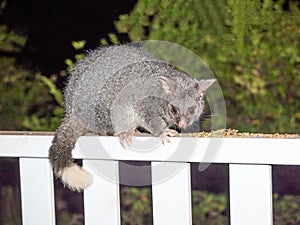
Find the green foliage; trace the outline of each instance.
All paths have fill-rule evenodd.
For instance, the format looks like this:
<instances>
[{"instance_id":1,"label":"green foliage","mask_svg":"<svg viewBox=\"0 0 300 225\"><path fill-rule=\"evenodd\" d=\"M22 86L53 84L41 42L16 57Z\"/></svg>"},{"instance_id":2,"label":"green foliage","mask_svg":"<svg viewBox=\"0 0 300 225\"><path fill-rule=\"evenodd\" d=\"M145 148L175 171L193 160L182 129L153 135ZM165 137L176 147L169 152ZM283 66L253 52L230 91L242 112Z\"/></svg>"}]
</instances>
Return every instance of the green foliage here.
<instances>
[{"instance_id":1,"label":"green foliage","mask_svg":"<svg viewBox=\"0 0 300 225\"><path fill-rule=\"evenodd\" d=\"M151 189L149 188L141 188L125 187L121 189L121 197L122 195L121 204L122 211L121 215L122 219L122 224L127 225L141 225L152 224L151 203L152 202L151 197Z\"/></svg>"},{"instance_id":2,"label":"green foliage","mask_svg":"<svg viewBox=\"0 0 300 225\"><path fill-rule=\"evenodd\" d=\"M195 190L192 193L192 210L193 225L207 224L212 225L219 225L228 224L229 220L227 216L228 199L226 194L218 194ZM138 225L139 224L152 224L151 205L151 188L145 188L139 189L130 187L122 188L121 196L122 196L121 204L122 212L122 224ZM289 224L293 225L300 224L300 215L299 211L300 205L300 196L295 196L287 195L281 196L277 194L273 194L273 201L274 225L284 225Z\"/></svg>"},{"instance_id":3,"label":"green foliage","mask_svg":"<svg viewBox=\"0 0 300 225\"><path fill-rule=\"evenodd\" d=\"M44 76L39 76L38 78L42 80L45 85L49 88L49 92L52 94L56 101L60 106L63 106L63 95L61 91L55 86L54 82L50 79Z\"/></svg>"},{"instance_id":4,"label":"green foliage","mask_svg":"<svg viewBox=\"0 0 300 225\"><path fill-rule=\"evenodd\" d=\"M228 126L236 128L242 131L255 132L299 132L300 112L300 91L299 87L300 76L299 72L300 64L300 12L296 2L289 1L289 10L283 10L283 1L259 0L248 1L236 0L217 0L207 1L203 0L179 1L175 0L163 1L155 0L153 1L139 1L130 14L121 15L115 23L118 32L127 34L131 41L137 41L149 39L163 40L179 44L192 50L204 60L214 72L222 88L227 107Z\"/></svg>"},{"instance_id":5,"label":"green foliage","mask_svg":"<svg viewBox=\"0 0 300 225\"><path fill-rule=\"evenodd\" d=\"M226 194L219 194L195 190L192 193L192 211L193 225L200 225L204 224L215 225L219 225L228 224L229 220L227 216L228 199ZM151 188L141 188L125 187L121 189L121 210L122 224L127 225L148 225L152 224L152 217ZM287 225L285 224L295 225L300 224L300 215L299 211L300 205L300 196L285 195L283 196L277 194L273 194L273 203L274 225ZM20 193L19 187L4 186L1 190L2 205L0 205L1 213L0 221L3 224L21 224ZM65 210L57 212L57 220L58 224L66 224L79 225L84 224L83 215L71 213Z\"/></svg>"},{"instance_id":6,"label":"green foliage","mask_svg":"<svg viewBox=\"0 0 300 225\"><path fill-rule=\"evenodd\" d=\"M203 0L179 1L172 0L166 1L154 0L139 1L130 14L121 15L115 25L119 33L125 33L133 41L152 39L164 40L176 43L188 48L200 56L203 60L214 72L222 88L227 107L228 126L247 132L280 132L295 133L299 132L300 112L300 90L297 83L300 79L299 71L300 63L300 24L299 9L294 1L289 1L288 10L283 10L283 0L277 1L265 0L267 1L215 0L207 1ZM16 129L53 130L63 113L61 108L62 98L60 91L55 88L55 79L43 78L39 75L35 75L14 67L14 58L0 57L1 71L1 101L0 114L8 119L0 124L1 129ZM0 25L0 51L19 52L26 41L26 37L15 34L7 29L6 25ZM86 41L75 41L71 44L78 52L73 59L65 59L69 71L83 57L82 50L85 45ZM43 98L40 109L34 104L23 99L23 97L31 99L35 92L38 98ZM116 34L108 33L109 41L101 39L103 45L110 43L119 44ZM39 91L27 90L30 85L41 88ZM5 6L5 0L1 6L0 14ZM3 87L9 83L13 88ZM18 95L16 90L21 90ZM16 82L19 78L21 82Z\"/></svg>"},{"instance_id":7,"label":"green foliage","mask_svg":"<svg viewBox=\"0 0 300 225\"><path fill-rule=\"evenodd\" d=\"M28 71L16 66L16 60L14 57L2 55L4 56L0 56L0 117L5 119L0 120L0 130L29 130L44 131L55 130L59 124L63 111L61 105L63 100L60 91L58 91L54 84L56 78L55 74L51 79L42 76L41 74ZM26 42L27 37L19 35L10 30L4 25L0 25L0 51L12 53L19 53Z\"/></svg>"},{"instance_id":8,"label":"green foliage","mask_svg":"<svg viewBox=\"0 0 300 225\"><path fill-rule=\"evenodd\" d=\"M84 58L85 55L82 53L82 49L83 50L86 43L85 39L80 41L72 41L71 43L73 47L76 51L79 51L79 53L75 54L74 59L76 60L73 60L69 58L68 57L65 61L66 66L67 64L67 70L70 71L71 71L74 66L75 66L77 62L83 58Z\"/></svg>"},{"instance_id":9,"label":"green foliage","mask_svg":"<svg viewBox=\"0 0 300 225\"><path fill-rule=\"evenodd\" d=\"M141 225L152 224L152 214L151 209L152 205L151 194L151 188L143 188L123 187L121 193L122 198L121 201L122 214L121 212L122 220L122 224L129 225ZM196 225L201 224L222 225L227 223L228 219L226 216L227 198L224 194L214 194L206 192L200 191L192 191L193 219L193 224Z\"/></svg>"},{"instance_id":10,"label":"green foliage","mask_svg":"<svg viewBox=\"0 0 300 225\"><path fill-rule=\"evenodd\" d=\"M80 40L82 41L72 41L71 43L74 49L77 50L82 50L84 47L86 43L86 41L84 40Z\"/></svg>"},{"instance_id":11,"label":"green foliage","mask_svg":"<svg viewBox=\"0 0 300 225\"><path fill-rule=\"evenodd\" d=\"M274 225L287 225L285 224L295 225L300 224L300 214L299 210L300 206L300 198L299 196L295 196L287 195L281 196L275 193L273 197L274 201Z\"/></svg>"},{"instance_id":12,"label":"green foliage","mask_svg":"<svg viewBox=\"0 0 300 225\"><path fill-rule=\"evenodd\" d=\"M49 101L45 101L46 99L41 100L40 103L36 102L38 110L37 112L33 113L28 113L28 116L25 117L22 124L26 130L45 131L54 131L58 126L64 113L63 108L63 96L61 91L57 88L52 80L44 76L37 74L35 76L35 80L31 85L35 85L36 82L41 88L36 90L39 92L43 89L43 94L49 97ZM50 111L46 116L45 114L48 107ZM37 100L32 100L33 103ZM40 95L37 92L36 95ZM47 106L45 108L41 106ZM56 75L53 76L56 78Z\"/></svg>"},{"instance_id":13,"label":"green foliage","mask_svg":"<svg viewBox=\"0 0 300 225\"><path fill-rule=\"evenodd\" d=\"M196 225L206 224L215 225L219 225L228 224L228 219L226 215L227 201L227 197L223 194L214 194L206 192L200 191L193 191L192 194L193 203L192 201L193 209L193 224Z\"/></svg>"},{"instance_id":14,"label":"green foliage","mask_svg":"<svg viewBox=\"0 0 300 225\"><path fill-rule=\"evenodd\" d=\"M108 34L109 42L104 38L100 39L100 44L103 46L108 46L110 41L110 43L116 45L120 44L120 43L116 34L112 33L110 33Z\"/></svg>"},{"instance_id":15,"label":"green foliage","mask_svg":"<svg viewBox=\"0 0 300 225\"><path fill-rule=\"evenodd\" d=\"M62 224L75 225L82 225L84 224L84 220L82 215L78 214L72 214L66 211L59 213L57 221L58 221L58 224Z\"/></svg>"},{"instance_id":16,"label":"green foliage","mask_svg":"<svg viewBox=\"0 0 300 225\"><path fill-rule=\"evenodd\" d=\"M60 118L63 113L60 106L54 102L54 97L49 93L49 89L42 80L42 76L39 74L33 74L30 72L19 69L14 66L15 63L13 58L0 57L1 70L0 71L0 117L5 119L1 120L0 129L7 130L39 130L43 131L48 130L53 130L58 126Z\"/></svg>"},{"instance_id":17,"label":"green foliage","mask_svg":"<svg viewBox=\"0 0 300 225\"><path fill-rule=\"evenodd\" d=\"M193 225L207 224L212 225L219 225L228 224L229 220L227 215L228 199L226 194L217 194L204 191L194 190L192 193L192 211ZM152 224L152 216L151 209L152 205L151 200L151 188L140 188L124 187L121 193L122 224L139 225L143 225ZM300 215L299 211L300 205L300 196L295 196L287 195L281 196L277 194L273 194L274 216L274 225L284 225L288 224L295 225L300 223Z\"/></svg>"}]
</instances>

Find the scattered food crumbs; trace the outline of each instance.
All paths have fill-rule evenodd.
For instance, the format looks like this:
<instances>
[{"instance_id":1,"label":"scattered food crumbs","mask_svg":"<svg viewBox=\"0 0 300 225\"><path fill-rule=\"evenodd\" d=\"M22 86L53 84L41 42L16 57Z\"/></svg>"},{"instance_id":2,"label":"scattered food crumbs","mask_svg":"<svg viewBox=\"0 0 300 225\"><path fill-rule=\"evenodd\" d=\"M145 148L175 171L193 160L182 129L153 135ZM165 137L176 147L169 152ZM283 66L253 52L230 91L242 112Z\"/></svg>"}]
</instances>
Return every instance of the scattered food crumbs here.
<instances>
[{"instance_id":1,"label":"scattered food crumbs","mask_svg":"<svg viewBox=\"0 0 300 225\"><path fill-rule=\"evenodd\" d=\"M256 133L251 133L247 132L239 133L238 130L229 128L230 129L223 129L211 132L207 132L191 133L180 134L179 136L186 137L213 137L218 138L222 137L237 138L284 138L295 139L300 138L300 134L282 134L276 133L272 134Z\"/></svg>"},{"instance_id":2,"label":"scattered food crumbs","mask_svg":"<svg viewBox=\"0 0 300 225\"><path fill-rule=\"evenodd\" d=\"M185 133L176 135L176 136L183 137L195 137L212 138L210 137L217 138L221 138L225 137L232 138L277 138L296 139L300 139L300 134L282 134L276 133L272 134L256 133L245 132L239 133L238 130L229 128L230 129L223 129L211 132L188 133ZM33 132L13 131L0 131L0 135L54 135L54 133L52 132ZM150 134L146 133L142 133L139 131L134 131L131 135L138 136L151 136ZM86 134L90 136L95 136L94 132Z\"/></svg>"}]
</instances>

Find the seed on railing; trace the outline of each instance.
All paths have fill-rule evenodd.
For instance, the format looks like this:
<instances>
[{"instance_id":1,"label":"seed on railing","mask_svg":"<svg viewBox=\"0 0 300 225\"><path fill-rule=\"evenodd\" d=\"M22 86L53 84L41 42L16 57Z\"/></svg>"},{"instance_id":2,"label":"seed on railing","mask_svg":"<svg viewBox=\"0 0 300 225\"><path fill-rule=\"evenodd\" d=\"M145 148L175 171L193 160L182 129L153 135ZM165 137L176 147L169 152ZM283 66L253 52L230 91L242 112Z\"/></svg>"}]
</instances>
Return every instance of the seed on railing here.
<instances>
[{"instance_id":1,"label":"seed on railing","mask_svg":"<svg viewBox=\"0 0 300 225\"><path fill-rule=\"evenodd\" d=\"M217 137L236 138L283 138L296 139L300 138L300 134L286 134L288 133L282 134L276 133L272 134L256 133L243 132L239 133L238 130L229 128L230 129L223 129L211 132L188 133L184 134L180 134L179 136L184 137L202 137L206 138L211 137Z\"/></svg>"}]
</instances>

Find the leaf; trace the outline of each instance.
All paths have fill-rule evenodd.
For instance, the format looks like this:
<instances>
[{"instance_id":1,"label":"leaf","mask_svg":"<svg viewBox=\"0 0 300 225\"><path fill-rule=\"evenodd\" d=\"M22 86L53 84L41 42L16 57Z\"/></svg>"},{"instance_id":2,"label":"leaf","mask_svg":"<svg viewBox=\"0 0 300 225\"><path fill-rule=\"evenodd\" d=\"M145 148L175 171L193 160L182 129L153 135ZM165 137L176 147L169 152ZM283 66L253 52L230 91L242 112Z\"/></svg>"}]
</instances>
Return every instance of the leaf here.
<instances>
[{"instance_id":1,"label":"leaf","mask_svg":"<svg viewBox=\"0 0 300 225\"><path fill-rule=\"evenodd\" d=\"M109 33L108 35L111 42L116 45L119 44L119 41L117 37L114 33Z\"/></svg>"},{"instance_id":2,"label":"leaf","mask_svg":"<svg viewBox=\"0 0 300 225\"><path fill-rule=\"evenodd\" d=\"M74 48L74 49L79 50L83 49L86 43L86 40L82 40L80 41L72 41L71 43Z\"/></svg>"},{"instance_id":3,"label":"leaf","mask_svg":"<svg viewBox=\"0 0 300 225\"><path fill-rule=\"evenodd\" d=\"M65 59L65 64L69 67L67 68L71 68L75 65L74 64L72 60L68 58L69 59Z\"/></svg>"},{"instance_id":4,"label":"leaf","mask_svg":"<svg viewBox=\"0 0 300 225\"><path fill-rule=\"evenodd\" d=\"M44 84L48 87L49 91L53 96L57 103L61 106L63 106L63 95L62 93L55 85L50 79L44 76L41 75L37 77L39 78L39 79L43 81Z\"/></svg>"},{"instance_id":5,"label":"leaf","mask_svg":"<svg viewBox=\"0 0 300 225\"><path fill-rule=\"evenodd\" d=\"M83 54L76 54L75 56L76 62L77 62L84 58L86 56Z\"/></svg>"}]
</instances>

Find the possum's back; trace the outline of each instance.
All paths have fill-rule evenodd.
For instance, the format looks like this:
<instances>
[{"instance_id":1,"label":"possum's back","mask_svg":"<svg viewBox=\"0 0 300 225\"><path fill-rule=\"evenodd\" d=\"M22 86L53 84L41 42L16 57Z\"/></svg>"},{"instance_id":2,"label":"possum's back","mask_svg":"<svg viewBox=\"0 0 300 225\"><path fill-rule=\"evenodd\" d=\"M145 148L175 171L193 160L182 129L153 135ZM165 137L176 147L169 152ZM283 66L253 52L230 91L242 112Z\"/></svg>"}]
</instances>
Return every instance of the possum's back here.
<instances>
[{"instance_id":1,"label":"possum's back","mask_svg":"<svg viewBox=\"0 0 300 225\"><path fill-rule=\"evenodd\" d=\"M149 60L157 60L146 52L140 47L131 46L127 45L121 45L119 46L100 47L95 50L88 53L87 56L78 63L71 72L65 92L66 110L67 112L71 113L74 106L74 102L76 99L76 104L79 99L86 105L90 102L109 78L124 67L136 63Z\"/></svg>"},{"instance_id":2,"label":"possum's back","mask_svg":"<svg viewBox=\"0 0 300 225\"><path fill-rule=\"evenodd\" d=\"M156 61L158 60L145 51L144 51L142 47L126 45L121 45L119 46L99 47L98 49L89 52L86 57L79 62L72 70L68 80L68 83L65 89L65 110L67 114L71 114L78 119L88 127L94 127L94 124L87 124L93 121L95 121L97 117L95 109L103 99L99 99L99 95L105 98L103 95L103 88L107 81L114 77L115 74L123 68L133 64L145 61Z\"/></svg>"}]
</instances>

